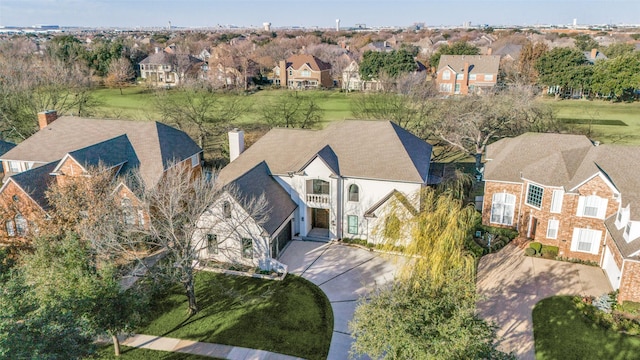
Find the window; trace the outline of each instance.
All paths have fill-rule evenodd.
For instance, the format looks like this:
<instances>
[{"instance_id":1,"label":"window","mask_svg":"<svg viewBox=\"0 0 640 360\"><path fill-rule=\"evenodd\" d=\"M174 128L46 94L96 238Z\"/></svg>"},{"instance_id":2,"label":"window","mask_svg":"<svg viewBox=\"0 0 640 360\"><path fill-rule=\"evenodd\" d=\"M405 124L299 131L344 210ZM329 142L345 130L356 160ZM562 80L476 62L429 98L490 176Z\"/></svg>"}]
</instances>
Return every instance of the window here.
<instances>
[{"instance_id":1,"label":"window","mask_svg":"<svg viewBox=\"0 0 640 360\"><path fill-rule=\"evenodd\" d=\"M450 80L451 76L451 72L448 70L444 70L442 74L442 79L445 80Z\"/></svg>"},{"instance_id":2,"label":"window","mask_svg":"<svg viewBox=\"0 0 640 360\"><path fill-rule=\"evenodd\" d=\"M231 206L229 202L228 201L224 201L223 206L223 214L224 218L231 218Z\"/></svg>"},{"instance_id":3,"label":"window","mask_svg":"<svg viewBox=\"0 0 640 360\"><path fill-rule=\"evenodd\" d=\"M15 224L13 220L7 220L5 224L6 229L8 237L12 237L16 236Z\"/></svg>"},{"instance_id":4,"label":"window","mask_svg":"<svg viewBox=\"0 0 640 360\"><path fill-rule=\"evenodd\" d=\"M277 68L275 70L275 75L278 76L280 75L280 70L281 69Z\"/></svg>"},{"instance_id":5,"label":"window","mask_svg":"<svg viewBox=\"0 0 640 360\"><path fill-rule=\"evenodd\" d=\"M199 165L200 161L199 160L199 156L198 154L191 156L191 164L192 168L193 168Z\"/></svg>"},{"instance_id":6,"label":"window","mask_svg":"<svg viewBox=\"0 0 640 360\"><path fill-rule=\"evenodd\" d=\"M252 258L253 256L253 240L250 238L243 238L241 239L242 245L242 257L245 258Z\"/></svg>"},{"instance_id":7,"label":"window","mask_svg":"<svg viewBox=\"0 0 640 360\"><path fill-rule=\"evenodd\" d=\"M125 197L121 199L121 204L123 216L124 223L128 225L134 225L135 223L135 218L133 210L132 201L128 198Z\"/></svg>"},{"instance_id":8,"label":"window","mask_svg":"<svg viewBox=\"0 0 640 360\"><path fill-rule=\"evenodd\" d=\"M145 225L145 214L143 210L139 210L137 211L138 217L138 225L142 227Z\"/></svg>"},{"instance_id":9,"label":"window","mask_svg":"<svg viewBox=\"0 0 640 360\"><path fill-rule=\"evenodd\" d=\"M564 190L553 190L551 206L550 212L555 213L560 213L562 208L562 203L564 194Z\"/></svg>"},{"instance_id":10,"label":"window","mask_svg":"<svg viewBox=\"0 0 640 360\"><path fill-rule=\"evenodd\" d=\"M329 182L323 180L317 179L313 179L312 184L313 190L312 188L313 194L329 194Z\"/></svg>"},{"instance_id":11,"label":"window","mask_svg":"<svg viewBox=\"0 0 640 360\"><path fill-rule=\"evenodd\" d=\"M592 217L604 219L606 211L608 200L599 197L594 195L584 197L580 196L578 203L578 209L577 216Z\"/></svg>"},{"instance_id":12,"label":"window","mask_svg":"<svg viewBox=\"0 0 640 360\"><path fill-rule=\"evenodd\" d=\"M145 68L143 64L139 65L141 66L141 70L144 70Z\"/></svg>"},{"instance_id":13,"label":"window","mask_svg":"<svg viewBox=\"0 0 640 360\"><path fill-rule=\"evenodd\" d=\"M463 80L464 78L464 74L462 73L456 75L456 80Z\"/></svg>"},{"instance_id":14,"label":"window","mask_svg":"<svg viewBox=\"0 0 640 360\"><path fill-rule=\"evenodd\" d=\"M579 228L575 228L573 234L572 242L571 247L571 251L587 252L593 254L598 254L600 242L602 231L596 230Z\"/></svg>"},{"instance_id":15,"label":"window","mask_svg":"<svg viewBox=\"0 0 640 360\"><path fill-rule=\"evenodd\" d=\"M359 200L359 189L357 185L353 184L349 186L349 192L348 196L349 201L356 202L360 201Z\"/></svg>"},{"instance_id":16,"label":"window","mask_svg":"<svg viewBox=\"0 0 640 360\"><path fill-rule=\"evenodd\" d=\"M292 76L293 75L293 71L291 70L289 70L289 75Z\"/></svg>"},{"instance_id":17,"label":"window","mask_svg":"<svg viewBox=\"0 0 640 360\"><path fill-rule=\"evenodd\" d=\"M449 84L440 84L440 92L445 92L450 93L452 90L452 84L448 83Z\"/></svg>"},{"instance_id":18,"label":"window","mask_svg":"<svg viewBox=\"0 0 640 360\"><path fill-rule=\"evenodd\" d=\"M20 163L17 161L8 161L9 169L10 172L16 173L20 172Z\"/></svg>"},{"instance_id":19,"label":"window","mask_svg":"<svg viewBox=\"0 0 640 360\"><path fill-rule=\"evenodd\" d=\"M495 193L492 197L491 220L490 218L491 223L495 223L509 226L513 224L513 220L515 204L515 195L504 193Z\"/></svg>"},{"instance_id":20,"label":"window","mask_svg":"<svg viewBox=\"0 0 640 360\"><path fill-rule=\"evenodd\" d=\"M470 74L469 76L469 80L473 80L475 81L477 76L475 75L477 74Z\"/></svg>"},{"instance_id":21,"label":"window","mask_svg":"<svg viewBox=\"0 0 640 360\"><path fill-rule=\"evenodd\" d=\"M547 233L546 237L550 239L556 239L557 237L559 225L559 220L552 220L554 219L548 221Z\"/></svg>"},{"instance_id":22,"label":"window","mask_svg":"<svg viewBox=\"0 0 640 360\"><path fill-rule=\"evenodd\" d=\"M626 237L628 238L630 234L631 224L632 224L630 220L626 225L624 235L628 236Z\"/></svg>"},{"instance_id":23,"label":"window","mask_svg":"<svg viewBox=\"0 0 640 360\"><path fill-rule=\"evenodd\" d=\"M302 70L301 72L301 76L304 77L309 77L311 76L311 72L308 70Z\"/></svg>"},{"instance_id":24,"label":"window","mask_svg":"<svg viewBox=\"0 0 640 360\"><path fill-rule=\"evenodd\" d=\"M540 208L542 203L543 192L543 188L539 186L533 184L529 184L528 187L527 195L526 200L526 204L537 208Z\"/></svg>"},{"instance_id":25,"label":"window","mask_svg":"<svg viewBox=\"0 0 640 360\"><path fill-rule=\"evenodd\" d=\"M617 221L619 223L623 222L622 221L622 209L620 209L617 214L616 222Z\"/></svg>"},{"instance_id":26,"label":"window","mask_svg":"<svg viewBox=\"0 0 640 360\"><path fill-rule=\"evenodd\" d=\"M217 235L215 234L208 234L206 235L207 243L207 250L209 254L218 254L218 246Z\"/></svg>"},{"instance_id":27,"label":"window","mask_svg":"<svg viewBox=\"0 0 640 360\"><path fill-rule=\"evenodd\" d=\"M494 78L493 74L485 74L484 77L485 81L493 81L494 79Z\"/></svg>"},{"instance_id":28,"label":"window","mask_svg":"<svg viewBox=\"0 0 640 360\"><path fill-rule=\"evenodd\" d=\"M18 236L25 236L27 232L28 226L27 220L20 214L19 213L14 217L16 232Z\"/></svg>"},{"instance_id":29,"label":"window","mask_svg":"<svg viewBox=\"0 0 640 360\"><path fill-rule=\"evenodd\" d=\"M358 234L358 217L353 215L348 215L348 233L351 234Z\"/></svg>"},{"instance_id":30,"label":"window","mask_svg":"<svg viewBox=\"0 0 640 360\"><path fill-rule=\"evenodd\" d=\"M460 91L461 85L458 83L456 83L455 86L455 91L453 91L457 94L461 92Z\"/></svg>"}]
</instances>

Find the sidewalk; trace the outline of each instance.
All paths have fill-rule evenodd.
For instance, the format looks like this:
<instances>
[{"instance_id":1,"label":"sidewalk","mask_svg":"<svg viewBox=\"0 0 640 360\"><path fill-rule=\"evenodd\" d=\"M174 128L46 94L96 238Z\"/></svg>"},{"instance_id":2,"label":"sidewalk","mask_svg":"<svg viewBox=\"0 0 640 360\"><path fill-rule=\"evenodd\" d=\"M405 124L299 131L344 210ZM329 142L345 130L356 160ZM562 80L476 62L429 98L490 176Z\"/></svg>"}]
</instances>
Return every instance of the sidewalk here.
<instances>
[{"instance_id":1,"label":"sidewalk","mask_svg":"<svg viewBox=\"0 0 640 360\"><path fill-rule=\"evenodd\" d=\"M121 341L121 345L132 347L166 351L199 355L232 360L302 360L301 358L260 350L211 343L197 342L195 341L153 336L149 335L136 334Z\"/></svg>"}]
</instances>

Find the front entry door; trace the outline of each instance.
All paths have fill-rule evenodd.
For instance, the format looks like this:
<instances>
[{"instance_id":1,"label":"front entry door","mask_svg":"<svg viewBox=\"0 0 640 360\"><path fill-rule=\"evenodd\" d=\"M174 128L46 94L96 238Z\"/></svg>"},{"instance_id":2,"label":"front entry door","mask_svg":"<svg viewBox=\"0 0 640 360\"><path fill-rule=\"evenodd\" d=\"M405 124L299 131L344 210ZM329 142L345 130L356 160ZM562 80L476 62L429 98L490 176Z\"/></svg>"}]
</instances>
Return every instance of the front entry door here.
<instances>
[{"instance_id":1,"label":"front entry door","mask_svg":"<svg viewBox=\"0 0 640 360\"><path fill-rule=\"evenodd\" d=\"M312 216L313 220L312 225L313 228L323 228L328 229L329 227L329 211L328 209L324 209L312 208Z\"/></svg>"}]
</instances>

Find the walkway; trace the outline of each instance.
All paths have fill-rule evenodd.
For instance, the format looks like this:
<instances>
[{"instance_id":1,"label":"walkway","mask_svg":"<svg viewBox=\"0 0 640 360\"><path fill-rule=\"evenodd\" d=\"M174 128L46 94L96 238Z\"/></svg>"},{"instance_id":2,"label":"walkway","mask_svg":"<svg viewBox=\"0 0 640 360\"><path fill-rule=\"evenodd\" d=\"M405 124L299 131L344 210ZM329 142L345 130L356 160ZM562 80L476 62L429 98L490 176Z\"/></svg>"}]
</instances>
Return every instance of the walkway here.
<instances>
[{"instance_id":1,"label":"walkway","mask_svg":"<svg viewBox=\"0 0 640 360\"><path fill-rule=\"evenodd\" d=\"M347 358L353 340L348 327L348 323L353 317L358 298L365 297L376 287L391 284L401 264L403 257L385 255L355 247L347 246L337 243L328 243L305 241L292 241L278 261L288 264L289 273L299 275L317 285L327 296L332 306L334 318L334 326L328 359L333 360L342 360Z\"/></svg>"},{"instance_id":2,"label":"walkway","mask_svg":"<svg viewBox=\"0 0 640 360\"><path fill-rule=\"evenodd\" d=\"M498 336L502 338L498 348L504 351L513 351L520 359L531 360L535 359L532 317L532 310L535 304L545 298L556 295L590 295L597 296L613 291L602 268L532 257L523 256L524 251L513 244L509 244L499 252L484 256L479 263L477 279L477 287L480 297L478 308L481 317L494 322L498 325Z\"/></svg>"},{"instance_id":3,"label":"walkway","mask_svg":"<svg viewBox=\"0 0 640 360\"><path fill-rule=\"evenodd\" d=\"M122 341L121 345L140 348L207 356L221 359L238 360L301 360L300 358L266 351L226 345L200 342L179 339L137 334Z\"/></svg>"}]
</instances>

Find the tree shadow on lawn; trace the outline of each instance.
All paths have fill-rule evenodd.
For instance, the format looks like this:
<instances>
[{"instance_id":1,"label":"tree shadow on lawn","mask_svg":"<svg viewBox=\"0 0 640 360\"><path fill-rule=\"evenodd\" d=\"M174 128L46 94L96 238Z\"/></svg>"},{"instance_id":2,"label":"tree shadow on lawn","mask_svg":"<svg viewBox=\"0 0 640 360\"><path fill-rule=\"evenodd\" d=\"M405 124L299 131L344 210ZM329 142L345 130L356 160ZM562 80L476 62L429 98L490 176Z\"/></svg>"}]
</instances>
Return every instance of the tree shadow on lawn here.
<instances>
[{"instance_id":1,"label":"tree shadow on lawn","mask_svg":"<svg viewBox=\"0 0 640 360\"><path fill-rule=\"evenodd\" d=\"M624 334L601 328L583 316L575 307L570 296L559 296L545 299L539 302L533 310L534 332L536 343L536 351L537 359L613 359L617 360L630 359L637 359L640 352L640 337Z\"/></svg>"},{"instance_id":2,"label":"tree shadow on lawn","mask_svg":"<svg viewBox=\"0 0 640 360\"><path fill-rule=\"evenodd\" d=\"M304 279L291 275L282 281L274 281L207 273L198 273L196 281L196 292L200 312L186 319L186 297L179 287L174 288L172 294L159 303L158 316L147 327L140 329L141 333L259 349L302 357L310 359L327 357L333 326L333 316L329 302L319 288Z\"/></svg>"}]
</instances>

